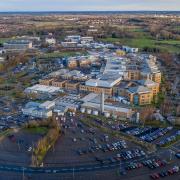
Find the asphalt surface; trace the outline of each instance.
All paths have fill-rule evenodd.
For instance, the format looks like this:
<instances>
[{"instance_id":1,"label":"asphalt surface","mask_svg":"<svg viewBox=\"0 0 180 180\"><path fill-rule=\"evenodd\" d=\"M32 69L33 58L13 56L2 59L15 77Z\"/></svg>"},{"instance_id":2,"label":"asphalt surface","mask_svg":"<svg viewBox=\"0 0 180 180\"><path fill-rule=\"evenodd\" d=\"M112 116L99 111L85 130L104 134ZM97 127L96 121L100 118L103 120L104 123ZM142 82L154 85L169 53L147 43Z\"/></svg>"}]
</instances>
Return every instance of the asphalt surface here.
<instances>
[{"instance_id":1,"label":"asphalt surface","mask_svg":"<svg viewBox=\"0 0 180 180\"><path fill-rule=\"evenodd\" d=\"M100 164L95 164L97 165L92 164L80 166L78 166L72 167L74 166L68 167L47 167L39 168L27 167L11 165L6 165L0 164L0 171L7 171L25 173L46 173L50 174L59 173L63 173L80 172L95 171L99 170L103 170L116 168L120 166L120 162L116 163L110 163L102 165ZM137 162L142 161L146 159L145 157L140 159L131 161L132 162ZM127 162L123 163L123 167L124 166L129 164L129 162ZM153 156L149 157L147 159L155 157Z\"/></svg>"}]
</instances>

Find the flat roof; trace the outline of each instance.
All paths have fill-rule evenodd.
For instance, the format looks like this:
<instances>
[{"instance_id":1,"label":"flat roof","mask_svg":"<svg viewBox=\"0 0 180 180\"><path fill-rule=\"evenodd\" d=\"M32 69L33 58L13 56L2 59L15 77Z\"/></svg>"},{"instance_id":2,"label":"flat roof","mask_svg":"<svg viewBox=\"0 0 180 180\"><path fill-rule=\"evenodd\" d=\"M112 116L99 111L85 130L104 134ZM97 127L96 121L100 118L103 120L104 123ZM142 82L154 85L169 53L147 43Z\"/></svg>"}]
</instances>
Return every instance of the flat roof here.
<instances>
[{"instance_id":1,"label":"flat roof","mask_svg":"<svg viewBox=\"0 0 180 180\"><path fill-rule=\"evenodd\" d=\"M104 111L108 111L121 112L127 113L131 111L131 108L126 107L128 108L117 106L109 105L105 104L104 107ZM99 103L87 102L85 103L84 104L83 102L82 107L92 108L100 110L100 103L98 104Z\"/></svg>"},{"instance_id":2,"label":"flat roof","mask_svg":"<svg viewBox=\"0 0 180 180\"><path fill-rule=\"evenodd\" d=\"M145 80L138 80L137 82L142 85L148 86L152 86L157 85L159 84L149 79Z\"/></svg>"},{"instance_id":3,"label":"flat roof","mask_svg":"<svg viewBox=\"0 0 180 180\"><path fill-rule=\"evenodd\" d=\"M59 87L49 86L37 84L31 87L26 88L26 90L37 91L45 92L52 93L59 91L61 89Z\"/></svg>"},{"instance_id":4,"label":"flat roof","mask_svg":"<svg viewBox=\"0 0 180 180\"><path fill-rule=\"evenodd\" d=\"M11 40L4 43L5 44L28 44L33 42L26 40L25 40Z\"/></svg>"},{"instance_id":5,"label":"flat roof","mask_svg":"<svg viewBox=\"0 0 180 180\"><path fill-rule=\"evenodd\" d=\"M100 75L99 78L95 79L90 79L86 81L86 85L88 86L103 87L107 88L111 88L121 80L122 80L122 76L120 74L114 73L107 73Z\"/></svg>"},{"instance_id":6,"label":"flat roof","mask_svg":"<svg viewBox=\"0 0 180 180\"><path fill-rule=\"evenodd\" d=\"M87 102L90 101L98 96L99 95L95 93L91 93L85 96L81 99L83 102Z\"/></svg>"}]
</instances>

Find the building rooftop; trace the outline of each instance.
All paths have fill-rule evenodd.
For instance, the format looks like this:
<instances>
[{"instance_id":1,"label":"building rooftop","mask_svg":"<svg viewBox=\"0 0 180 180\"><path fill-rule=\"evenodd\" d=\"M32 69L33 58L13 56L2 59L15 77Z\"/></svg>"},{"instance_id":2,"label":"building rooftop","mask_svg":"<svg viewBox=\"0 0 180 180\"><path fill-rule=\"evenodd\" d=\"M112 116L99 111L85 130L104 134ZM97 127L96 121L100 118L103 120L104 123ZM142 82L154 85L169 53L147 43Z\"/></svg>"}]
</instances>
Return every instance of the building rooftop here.
<instances>
[{"instance_id":1,"label":"building rooftop","mask_svg":"<svg viewBox=\"0 0 180 180\"><path fill-rule=\"evenodd\" d=\"M70 71L67 69L60 69L60 70L50 73L49 76L58 76L68 73Z\"/></svg>"},{"instance_id":2,"label":"building rooftop","mask_svg":"<svg viewBox=\"0 0 180 180\"><path fill-rule=\"evenodd\" d=\"M147 86L153 86L159 84L149 79L146 80L138 80L137 82L142 85Z\"/></svg>"},{"instance_id":3,"label":"building rooftop","mask_svg":"<svg viewBox=\"0 0 180 180\"><path fill-rule=\"evenodd\" d=\"M112 72L123 75L126 70L126 59L119 57L113 56L109 56L111 57L106 57L107 62L106 63L105 70L104 68L104 73L112 73Z\"/></svg>"},{"instance_id":4,"label":"building rooftop","mask_svg":"<svg viewBox=\"0 0 180 180\"><path fill-rule=\"evenodd\" d=\"M97 86L101 87L110 88L112 87L119 82L122 78L122 76L118 74L114 73L104 73L106 74L102 74L98 79L91 79L85 82L87 83L84 83L88 86L93 86L97 87Z\"/></svg>"},{"instance_id":5,"label":"building rooftop","mask_svg":"<svg viewBox=\"0 0 180 180\"><path fill-rule=\"evenodd\" d=\"M52 81L55 82L66 82L67 80L59 78L56 78Z\"/></svg>"},{"instance_id":6,"label":"building rooftop","mask_svg":"<svg viewBox=\"0 0 180 180\"><path fill-rule=\"evenodd\" d=\"M43 103L39 106L42 108L48 109L54 106L55 105L55 101L47 101Z\"/></svg>"},{"instance_id":7,"label":"building rooftop","mask_svg":"<svg viewBox=\"0 0 180 180\"><path fill-rule=\"evenodd\" d=\"M135 87L130 87L128 90L129 92L134 93L146 93L151 91L146 87L144 86L137 86Z\"/></svg>"},{"instance_id":8,"label":"building rooftop","mask_svg":"<svg viewBox=\"0 0 180 180\"><path fill-rule=\"evenodd\" d=\"M5 44L28 44L32 42L28 40L27 40L10 40L4 43Z\"/></svg>"},{"instance_id":9,"label":"building rooftop","mask_svg":"<svg viewBox=\"0 0 180 180\"><path fill-rule=\"evenodd\" d=\"M50 93L54 93L61 90L59 87L49 86L37 84L31 87L26 88L25 92L26 90L26 92L29 91L36 91Z\"/></svg>"},{"instance_id":10,"label":"building rooftop","mask_svg":"<svg viewBox=\"0 0 180 180\"><path fill-rule=\"evenodd\" d=\"M116 87L123 88L123 89L127 88L133 84L135 83L128 81L123 81L125 80L121 81L120 82L120 83L116 85Z\"/></svg>"},{"instance_id":11,"label":"building rooftop","mask_svg":"<svg viewBox=\"0 0 180 180\"><path fill-rule=\"evenodd\" d=\"M98 94L92 93L89 94L85 96L81 99L83 102L87 102L90 101L98 96Z\"/></svg>"},{"instance_id":12,"label":"building rooftop","mask_svg":"<svg viewBox=\"0 0 180 180\"><path fill-rule=\"evenodd\" d=\"M104 107L104 111L107 112L111 111L114 112L122 112L127 113L131 111L131 108L129 107L122 107L118 106L110 105L105 104ZM100 110L100 103L88 102L86 102L82 104L82 107L92 108L95 109Z\"/></svg>"},{"instance_id":13,"label":"building rooftop","mask_svg":"<svg viewBox=\"0 0 180 180\"><path fill-rule=\"evenodd\" d=\"M25 106L25 108L36 108L40 106L40 103L34 102L28 102Z\"/></svg>"}]
</instances>

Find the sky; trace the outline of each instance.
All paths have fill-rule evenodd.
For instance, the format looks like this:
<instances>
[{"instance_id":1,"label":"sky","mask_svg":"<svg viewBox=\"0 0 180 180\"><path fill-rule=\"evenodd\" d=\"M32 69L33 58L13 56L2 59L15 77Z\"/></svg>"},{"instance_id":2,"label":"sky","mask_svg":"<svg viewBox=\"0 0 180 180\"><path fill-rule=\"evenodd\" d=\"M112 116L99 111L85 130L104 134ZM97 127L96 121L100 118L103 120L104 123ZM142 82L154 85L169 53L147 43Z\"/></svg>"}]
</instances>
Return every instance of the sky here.
<instances>
[{"instance_id":1,"label":"sky","mask_svg":"<svg viewBox=\"0 0 180 180\"><path fill-rule=\"evenodd\" d=\"M127 11L146 10L166 10L170 11L171 10L180 11L180 0L0 0L0 10L1 12L6 11L108 11L106 10L113 11Z\"/></svg>"}]
</instances>

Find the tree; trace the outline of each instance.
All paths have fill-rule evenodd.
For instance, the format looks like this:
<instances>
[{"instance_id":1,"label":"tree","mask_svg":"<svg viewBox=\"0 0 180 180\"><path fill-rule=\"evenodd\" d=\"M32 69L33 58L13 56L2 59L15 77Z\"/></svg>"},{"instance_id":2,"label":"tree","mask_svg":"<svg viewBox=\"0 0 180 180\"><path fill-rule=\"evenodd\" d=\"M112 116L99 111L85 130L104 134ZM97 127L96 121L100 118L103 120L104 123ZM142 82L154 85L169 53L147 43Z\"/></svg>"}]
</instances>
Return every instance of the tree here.
<instances>
[{"instance_id":1,"label":"tree","mask_svg":"<svg viewBox=\"0 0 180 180\"><path fill-rule=\"evenodd\" d=\"M161 104L160 109L162 114L165 115L166 115L172 112L174 108L174 106L172 102L173 101L169 99L165 99L163 103Z\"/></svg>"},{"instance_id":2,"label":"tree","mask_svg":"<svg viewBox=\"0 0 180 180\"><path fill-rule=\"evenodd\" d=\"M150 106L146 106L148 107L142 107L140 110L140 118L143 122L144 121L151 119L151 117L153 113L155 110L155 108Z\"/></svg>"}]
</instances>

